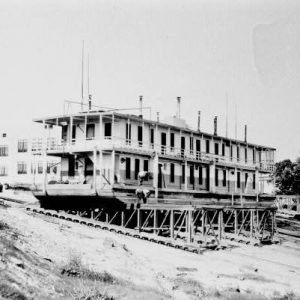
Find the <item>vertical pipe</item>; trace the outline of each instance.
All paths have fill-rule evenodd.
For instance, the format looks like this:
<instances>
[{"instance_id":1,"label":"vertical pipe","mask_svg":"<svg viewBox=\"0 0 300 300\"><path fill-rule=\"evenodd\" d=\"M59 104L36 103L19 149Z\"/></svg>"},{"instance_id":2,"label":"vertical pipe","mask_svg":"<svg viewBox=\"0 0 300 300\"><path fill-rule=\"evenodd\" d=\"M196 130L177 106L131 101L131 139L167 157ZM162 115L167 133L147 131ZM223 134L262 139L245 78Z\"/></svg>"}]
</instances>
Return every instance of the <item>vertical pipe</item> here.
<instances>
[{"instance_id":1,"label":"vertical pipe","mask_svg":"<svg viewBox=\"0 0 300 300\"><path fill-rule=\"evenodd\" d=\"M214 119L214 135L217 135L217 116L215 116Z\"/></svg>"},{"instance_id":2,"label":"vertical pipe","mask_svg":"<svg viewBox=\"0 0 300 300\"><path fill-rule=\"evenodd\" d=\"M93 187L95 194L96 192L96 184L97 168L97 147L95 147L93 153Z\"/></svg>"},{"instance_id":3,"label":"vertical pipe","mask_svg":"<svg viewBox=\"0 0 300 300\"><path fill-rule=\"evenodd\" d=\"M244 141L247 142L247 125L245 125L244 128Z\"/></svg>"},{"instance_id":4,"label":"vertical pipe","mask_svg":"<svg viewBox=\"0 0 300 300\"><path fill-rule=\"evenodd\" d=\"M180 108L181 104L181 97L177 97L177 110L176 117L179 118L181 117L181 106Z\"/></svg>"},{"instance_id":5,"label":"vertical pipe","mask_svg":"<svg viewBox=\"0 0 300 300\"><path fill-rule=\"evenodd\" d=\"M82 72L81 76L82 74L81 91L81 111L83 111L84 94L84 39L82 42Z\"/></svg>"},{"instance_id":6,"label":"vertical pipe","mask_svg":"<svg viewBox=\"0 0 300 300\"><path fill-rule=\"evenodd\" d=\"M143 116L143 96L140 96L139 99L139 114L140 112L139 117L142 118Z\"/></svg>"},{"instance_id":7,"label":"vertical pipe","mask_svg":"<svg viewBox=\"0 0 300 300\"><path fill-rule=\"evenodd\" d=\"M201 111L198 111L198 119L197 130L200 131L200 127L201 123L200 125L201 119Z\"/></svg>"}]
</instances>

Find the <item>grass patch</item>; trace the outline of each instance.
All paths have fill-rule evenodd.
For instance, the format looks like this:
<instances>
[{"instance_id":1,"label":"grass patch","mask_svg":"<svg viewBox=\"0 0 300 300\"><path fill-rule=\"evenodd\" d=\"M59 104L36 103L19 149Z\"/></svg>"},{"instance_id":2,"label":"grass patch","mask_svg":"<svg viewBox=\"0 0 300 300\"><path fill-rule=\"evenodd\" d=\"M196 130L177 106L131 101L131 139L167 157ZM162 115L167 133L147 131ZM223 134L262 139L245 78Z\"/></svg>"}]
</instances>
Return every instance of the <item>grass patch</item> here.
<instances>
[{"instance_id":1,"label":"grass patch","mask_svg":"<svg viewBox=\"0 0 300 300\"><path fill-rule=\"evenodd\" d=\"M0 230L5 230L9 229L9 228L8 224L0 220Z\"/></svg>"},{"instance_id":2,"label":"grass patch","mask_svg":"<svg viewBox=\"0 0 300 300\"><path fill-rule=\"evenodd\" d=\"M73 251L70 255L69 261L63 267L61 270L61 274L64 275L70 276L92 281L100 281L106 283L112 284L116 283L116 280L112 275L105 271L101 272L97 272L86 266L82 263L82 260L81 255Z\"/></svg>"},{"instance_id":3,"label":"grass patch","mask_svg":"<svg viewBox=\"0 0 300 300\"><path fill-rule=\"evenodd\" d=\"M25 300L28 298L19 291L15 288L4 283L1 283L0 286L0 293L1 299L5 299L20 300Z\"/></svg>"}]
</instances>

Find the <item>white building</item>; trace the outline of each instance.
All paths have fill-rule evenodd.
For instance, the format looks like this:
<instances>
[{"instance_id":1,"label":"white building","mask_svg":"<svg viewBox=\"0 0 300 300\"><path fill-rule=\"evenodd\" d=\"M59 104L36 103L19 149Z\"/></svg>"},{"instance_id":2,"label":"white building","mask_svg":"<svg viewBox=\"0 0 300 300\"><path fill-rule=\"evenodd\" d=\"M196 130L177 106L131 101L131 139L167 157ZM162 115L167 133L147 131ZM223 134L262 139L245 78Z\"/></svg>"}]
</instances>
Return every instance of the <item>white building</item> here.
<instances>
[{"instance_id":1,"label":"white building","mask_svg":"<svg viewBox=\"0 0 300 300\"><path fill-rule=\"evenodd\" d=\"M44 173L48 172L48 178L56 180L60 177L60 158L54 157L46 157L46 159L34 151L40 139L34 139L27 137L18 137L12 134L1 133L0 140L0 183L5 184L21 186L30 186L35 183L38 184L42 183L44 179Z\"/></svg>"}]
</instances>

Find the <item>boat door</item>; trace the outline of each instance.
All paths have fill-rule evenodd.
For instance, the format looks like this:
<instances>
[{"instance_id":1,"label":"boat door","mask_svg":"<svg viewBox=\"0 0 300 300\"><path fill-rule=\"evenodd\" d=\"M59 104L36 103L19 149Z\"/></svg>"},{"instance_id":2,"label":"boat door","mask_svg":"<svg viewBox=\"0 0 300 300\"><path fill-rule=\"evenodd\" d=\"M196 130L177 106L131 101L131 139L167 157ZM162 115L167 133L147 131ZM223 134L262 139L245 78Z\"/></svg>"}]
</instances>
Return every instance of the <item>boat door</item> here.
<instances>
[{"instance_id":1,"label":"boat door","mask_svg":"<svg viewBox=\"0 0 300 300\"><path fill-rule=\"evenodd\" d=\"M163 165L161 164L159 164L158 167L158 188L162 188L162 169Z\"/></svg>"},{"instance_id":2,"label":"boat door","mask_svg":"<svg viewBox=\"0 0 300 300\"><path fill-rule=\"evenodd\" d=\"M68 161L68 176L70 177L74 177L75 175L75 157L74 155L70 155Z\"/></svg>"}]
</instances>

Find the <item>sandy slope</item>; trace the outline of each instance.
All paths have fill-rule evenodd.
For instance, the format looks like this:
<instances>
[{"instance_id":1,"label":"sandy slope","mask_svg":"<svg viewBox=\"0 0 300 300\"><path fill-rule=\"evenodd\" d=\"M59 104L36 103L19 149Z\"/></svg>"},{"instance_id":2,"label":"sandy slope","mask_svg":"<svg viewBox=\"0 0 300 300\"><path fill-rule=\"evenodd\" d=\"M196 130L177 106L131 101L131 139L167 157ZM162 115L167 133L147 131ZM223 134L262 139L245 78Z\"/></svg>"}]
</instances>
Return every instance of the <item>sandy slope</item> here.
<instances>
[{"instance_id":1,"label":"sandy slope","mask_svg":"<svg viewBox=\"0 0 300 300\"><path fill-rule=\"evenodd\" d=\"M57 271L74 255L81 258L83 264L95 271L100 272L105 270L117 278L120 284L105 287L105 291L116 298L125 299L223 299L262 299L269 298L284 299L288 296L292 299L300 299L300 245L291 242L280 245L274 245L261 247L243 246L231 250L213 251L208 251L201 255L194 254L105 231L95 229L57 219L52 219L42 215L34 215L17 206L0 210L0 220L18 231L18 238L14 241L17 248L24 252L33 254L42 261L39 272L46 272L47 280L52 283L58 280L64 280ZM56 289L52 289L48 286L43 293L43 297L57 298ZM26 287L26 275L22 284ZM35 298L38 293L34 292Z\"/></svg>"}]
</instances>

